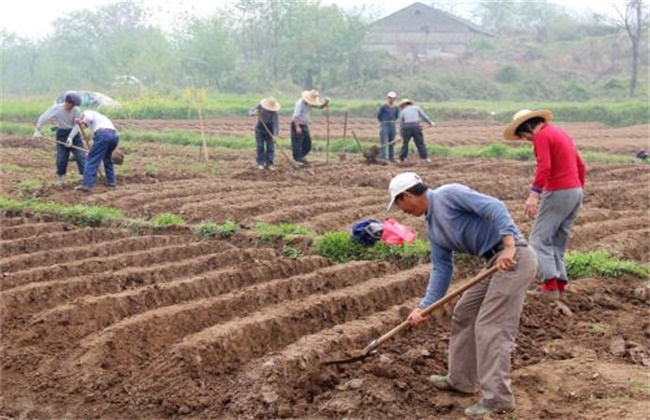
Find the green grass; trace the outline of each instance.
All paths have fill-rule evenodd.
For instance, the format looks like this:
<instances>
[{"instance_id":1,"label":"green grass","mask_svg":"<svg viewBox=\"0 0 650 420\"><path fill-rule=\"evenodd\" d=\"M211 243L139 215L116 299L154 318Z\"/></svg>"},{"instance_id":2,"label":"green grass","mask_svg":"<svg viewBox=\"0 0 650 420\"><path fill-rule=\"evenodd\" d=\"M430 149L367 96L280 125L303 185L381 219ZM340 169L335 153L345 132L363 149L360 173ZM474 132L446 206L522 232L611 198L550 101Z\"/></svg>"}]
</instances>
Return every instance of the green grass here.
<instances>
[{"instance_id":1,"label":"green grass","mask_svg":"<svg viewBox=\"0 0 650 420\"><path fill-rule=\"evenodd\" d=\"M254 233L264 241L272 242L289 239L296 236L313 236L312 232L303 226L289 223L274 224L270 224L258 222L254 226Z\"/></svg>"},{"instance_id":2,"label":"green grass","mask_svg":"<svg viewBox=\"0 0 650 420\"><path fill-rule=\"evenodd\" d=\"M478 119L498 121L504 123L510 121L513 114L523 108L531 109L546 108L553 110L555 121L577 121L581 122L598 121L609 125L618 126L647 123L650 115L647 101L633 100L620 101L554 102L524 102L477 100L460 100L444 102L417 102L435 121L444 121L464 119ZM180 91L170 95L144 94L138 98L128 99L115 98L123 104L122 108L103 111L113 118L122 119L198 119L193 107L184 99ZM268 93L257 95L211 94L206 98L203 112L206 119L229 116L246 115L248 110L260 101L261 97L268 96ZM33 120L52 105L52 97L4 97L0 117L4 121ZM330 114L339 116L348 111L350 117L373 117L383 98L350 100L332 98ZM287 116L291 114L294 102L298 97L292 96L275 95L283 106L280 113Z\"/></svg>"},{"instance_id":3,"label":"green grass","mask_svg":"<svg viewBox=\"0 0 650 420\"><path fill-rule=\"evenodd\" d=\"M186 224L185 220L180 216L175 214L169 213L162 213L157 215L151 220L151 224L154 228L158 229L163 228L174 226L182 226Z\"/></svg>"},{"instance_id":4,"label":"green grass","mask_svg":"<svg viewBox=\"0 0 650 420\"><path fill-rule=\"evenodd\" d=\"M535 159L532 147L526 143L520 144L516 143L510 144L496 141L487 145L456 146L452 147L435 144L428 144L427 149L432 156L444 156L458 158L483 158L527 161L531 161ZM123 142L146 142L199 147L203 143L200 134L192 132L179 130L170 130L159 132L132 130L122 130L119 138ZM206 142L210 148L220 148L232 150L255 150L255 138L251 135L239 137L206 136ZM583 151L582 156L586 163L620 164L637 162L632 156L589 151ZM334 154L341 153L360 153L358 146L353 139L332 138L330 142L330 152ZM221 166L210 163L195 163L188 169L194 172L209 173L215 174L221 170ZM146 172L155 175L161 171L160 165L156 163L150 163L144 166ZM313 152L326 152L326 142L316 139L313 143ZM4 123L1 129L13 132L18 131L30 131L19 129L22 125L13 123ZM279 144L285 151L289 151L291 144L289 139L280 139Z\"/></svg>"},{"instance_id":5,"label":"green grass","mask_svg":"<svg viewBox=\"0 0 650 420\"><path fill-rule=\"evenodd\" d=\"M71 206L52 202L41 202L33 199L23 200L18 200L6 198L0 196L0 209L5 211L17 213L28 210L43 213L57 214L64 220L69 221L81 227L106 225L115 220L122 220L124 216L119 210L100 206L93 206L75 205Z\"/></svg>"},{"instance_id":6,"label":"green grass","mask_svg":"<svg viewBox=\"0 0 650 420\"><path fill-rule=\"evenodd\" d=\"M370 246L363 245L353 240L349 232L328 232L316 240L313 249L315 253L339 263L344 263L355 260L372 260L376 259L387 260L397 260L408 265L413 265L424 262L429 261L430 250L428 241L420 239L416 239L413 243L396 246L390 246L382 242L378 242Z\"/></svg>"},{"instance_id":7,"label":"green grass","mask_svg":"<svg viewBox=\"0 0 650 420\"><path fill-rule=\"evenodd\" d=\"M568 278L572 280L590 277L606 277L617 278L625 275L629 275L641 278L648 278L649 270L648 266L632 261L621 260L613 257L603 250L587 252L573 251L568 252L565 259Z\"/></svg>"},{"instance_id":8,"label":"green grass","mask_svg":"<svg viewBox=\"0 0 650 420\"><path fill-rule=\"evenodd\" d=\"M16 164L10 163L0 163L0 172L23 172L27 169L26 168Z\"/></svg>"},{"instance_id":9,"label":"green grass","mask_svg":"<svg viewBox=\"0 0 650 420\"><path fill-rule=\"evenodd\" d=\"M193 227L193 230L199 237L204 238L214 237L217 236L221 238L229 238L235 234L239 231L239 227L233 220L229 220L220 225L217 224L211 221L206 221L199 224Z\"/></svg>"}]
</instances>

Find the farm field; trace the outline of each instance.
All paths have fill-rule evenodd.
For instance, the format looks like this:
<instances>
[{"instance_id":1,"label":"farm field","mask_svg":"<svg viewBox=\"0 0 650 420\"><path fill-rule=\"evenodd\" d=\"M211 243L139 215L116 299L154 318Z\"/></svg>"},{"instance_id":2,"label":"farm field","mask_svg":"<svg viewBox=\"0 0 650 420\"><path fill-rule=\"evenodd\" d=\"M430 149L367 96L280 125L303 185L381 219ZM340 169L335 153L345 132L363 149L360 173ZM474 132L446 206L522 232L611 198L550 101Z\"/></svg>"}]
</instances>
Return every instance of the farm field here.
<instances>
[{"instance_id":1,"label":"farm field","mask_svg":"<svg viewBox=\"0 0 650 420\"><path fill-rule=\"evenodd\" d=\"M2 321L0 417L14 418L458 418L477 398L441 393L427 384L428 375L446 371L449 324L430 324L395 337L366 362L324 367L321 361L348 356L402 321L424 292L430 268L428 262L407 269L385 261L356 261L338 265L305 249L299 256L288 257L277 244L239 235L226 239L201 240L185 228L135 232L119 225L81 228L55 217L28 213L0 216L0 293ZM416 170L432 187L456 181L504 200L519 227L527 233L533 223L522 214L534 162L436 157L427 165L411 157L406 165L367 165L359 154L332 155L327 165L324 154L311 154L313 165L294 171L276 151L277 171L256 170L253 150L211 149L209 162L199 162L199 148L147 142L125 142L126 163L118 169L118 189L108 189L99 184L91 195L72 191L79 178L71 162L68 181L55 186L52 146L29 137L3 134L0 146L2 168L0 194L7 198L30 198L72 205L98 205L118 209L128 218L149 220L162 213L175 213L191 224L234 220L246 231L259 222L300 224L318 235L347 228L359 218L385 218L388 180L402 170ZM527 299L513 360L513 386L518 402L513 418L644 419L650 411L650 335L648 279L622 277L577 279L561 305L534 296ZM588 168L585 202L569 248L584 251L604 249L615 257L650 264L649 165L591 163ZM596 123L564 123L581 150L632 155L648 146L648 125L614 128ZM501 138L502 124L473 121L443 122L424 135L446 146L487 144ZM159 132L166 130L200 131L196 121L116 121L117 127ZM206 121L206 132L222 136L250 136L250 119L226 118ZM376 123L357 118L348 123L349 142L352 128L366 145L376 137ZM456 270L455 285L476 274L481 268L471 259ZM397 218L424 236L424 221L397 214ZM324 119L316 118L311 132L319 141L325 137ZM332 123L341 137L343 122L338 117Z\"/></svg>"}]
</instances>

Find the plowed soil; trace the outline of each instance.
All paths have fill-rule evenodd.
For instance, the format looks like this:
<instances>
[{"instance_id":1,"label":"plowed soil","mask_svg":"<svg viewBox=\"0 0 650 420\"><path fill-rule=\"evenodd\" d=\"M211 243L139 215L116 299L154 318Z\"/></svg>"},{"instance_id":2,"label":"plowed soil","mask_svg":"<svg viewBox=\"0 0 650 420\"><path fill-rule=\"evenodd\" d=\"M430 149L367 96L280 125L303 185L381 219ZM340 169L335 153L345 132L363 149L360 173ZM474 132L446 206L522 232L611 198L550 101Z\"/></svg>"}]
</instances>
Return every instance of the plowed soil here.
<instances>
[{"instance_id":1,"label":"plowed soil","mask_svg":"<svg viewBox=\"0 0 650 420\"><path fill-rule=\"evenodd\" d=\"M430 269L429 263L404 270L389 262L370 261L336 264L313 254L288 259L274 244L238 239L201 241L183 230L136 234L120 227L80 228L52 217L28 214L0 216L0 314L2 318L0 418L83 418L462 418L464 408L476 402L479 396L459 396L437 391L426 381L429 374L446 372L449 320L443 317L391 339L368 361L325 367L322 361L354 355L374 339L402 321L424 292ZM180 214L189 222L234 220L245 229L257 222L301 224L318 233L346 229L358 218L385 218L388 180L403 170L417 170L431 186L458 181L503 200L524 232L533 224L522 212L534 166L531 162L437 158L429 165L412 160L405 166L366 165L357 154L325 164L325 155L313 154L313 165L295 171L279 157L275 172L256 170L252 151L211 150L209 162L199 162L197 148L144 143L123 143L128 163L118 170L118 189L97 188L89 195L72 191L79 175L73 175L62 185L54 185L52 149L30 138L10 137L0 140L3 169L0 192L7 197L34 197L71 204L100 205L118 208L129 217L147 219L164 212ZM561 303L532 296L527 299L513 359L513 387L518 403L514 414L502 418L645 419L650 411L650 351L649 290L647 279L586 278L575 281ZM648 192L650 166L637 163L621 165L590 164L584 206L575 226L570 248L582 250L605 249L622 258L648 263L650 236ZM581 147L604 152L627 153L647 146L647 126L613 129L596 123L567 125ZM431 135L449 145L491 142L500 138L501 125L467 121L440 124ZM250 121L239 118L207 122L209 132L235 136L250 133ZM149 130L197 128L189 121L122 121ZM354 120L348 126L367 142L374 138L376 127L371 120ZM456 271L456 285L478 272L480 267L472 259ZM424 236L423 220L396 214L397 218ZM316 119L314 134L321 137L322 121Z\"/></svg>"}]
</instances>

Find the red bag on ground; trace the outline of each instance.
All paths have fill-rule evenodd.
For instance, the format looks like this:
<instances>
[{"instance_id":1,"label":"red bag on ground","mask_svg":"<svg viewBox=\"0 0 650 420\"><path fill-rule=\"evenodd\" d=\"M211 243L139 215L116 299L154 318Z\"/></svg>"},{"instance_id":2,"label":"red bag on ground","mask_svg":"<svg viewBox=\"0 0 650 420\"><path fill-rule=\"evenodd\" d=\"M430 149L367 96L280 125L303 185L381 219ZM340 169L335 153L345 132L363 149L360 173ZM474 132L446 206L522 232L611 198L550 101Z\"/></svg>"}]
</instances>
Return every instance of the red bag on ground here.
<instances>
[{"instance_id":1,"label":"red bag on ground","mask_svg":"<svg viewBox=\"0 0 650 420\"><path fill-rule=\"evenodd\" d=\"M411 243L416 239L416 234L414 230L400 223L394 219L387 219L383 221L383 231L381 240L390 245L400 245L404 243Z\"/></svg>"}]
</instances>

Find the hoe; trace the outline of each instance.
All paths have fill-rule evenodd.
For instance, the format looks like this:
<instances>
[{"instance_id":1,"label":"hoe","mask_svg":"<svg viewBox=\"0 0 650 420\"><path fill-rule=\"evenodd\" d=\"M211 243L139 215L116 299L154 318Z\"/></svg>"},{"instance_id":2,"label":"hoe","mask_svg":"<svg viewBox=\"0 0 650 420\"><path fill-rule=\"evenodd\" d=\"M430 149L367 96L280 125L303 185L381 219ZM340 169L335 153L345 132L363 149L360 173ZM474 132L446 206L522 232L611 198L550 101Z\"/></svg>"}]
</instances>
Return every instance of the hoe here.
<instances>
[{"instance_id":1,"label":"hoe","mask_svg":"<svg viewBox=\"0 0 650 420\"><path fill-rule=\"evenodd\" d=\"M348 358L337 360L333 360L322 362L325 365L347 364L363 360L376 353L376 349L383 343L406 328L410 325L408 321L405 321L400 324L382 336L374 340L364 349L357 355ZM495 266L480 273L475 277L426 308L421 312L422 316L426 316L435 311L483 280L495 274L499 269Z\"/></svg>"}]
</instances>

